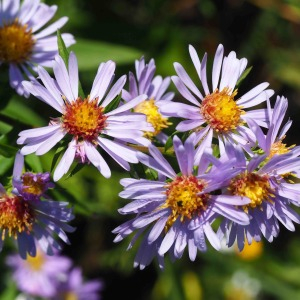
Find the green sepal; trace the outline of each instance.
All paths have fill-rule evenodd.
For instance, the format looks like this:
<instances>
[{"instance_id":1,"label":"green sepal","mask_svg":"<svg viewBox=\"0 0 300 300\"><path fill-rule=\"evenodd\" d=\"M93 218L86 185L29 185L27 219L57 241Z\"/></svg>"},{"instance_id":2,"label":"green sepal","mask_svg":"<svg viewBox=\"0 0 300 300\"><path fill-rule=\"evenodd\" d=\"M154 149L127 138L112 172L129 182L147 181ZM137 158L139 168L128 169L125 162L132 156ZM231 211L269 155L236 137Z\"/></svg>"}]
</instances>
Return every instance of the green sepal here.
<instances>
[{"instance_id":1,"label":"green sepal","mask_svg":"<svg viewBox=\"0 0 300 300\"><path fill-rule=\"evenodd\" d=\"M86 165L83 163L77 163L75 167L71 170L67 177L68 178L72 177L73 176L83 169L83 167Z\"/></svg>"},{"instance_id":2,"label":"green sepal","mask_svg":"<svg viewBox=\"0 0 300 300\"><path fill-rule=\"evenodd\" d=\"M173 137L179 132L177 131L176 131L172 133L168 138L165 144L164 151L165 152L173 146Z\"/></svg>"},{"instance_id":3,"label":"green sepal","mask_svg":"<svg viewBox=\"0 0 300 300\"><path fill-rule=\"evenodd\" d=\"M104 113L107 113L117 108L119 105L122 98L122 92L114 98L104 109Z\"/></svg>"},{"instance_id":4,"label":"green sepal","mask_svg":"<svg viewBox=\"0 0 300 300\"><path fill-rule=\"evenodd\" d=\"M237 86L238 88L241 83L248 75L252 69L252 65L251 67L247 68L241 75L239 79L236 84L236 88Z\"/></svg>"},{"instance_id":5,"label":"green sepal","mask_svg":"<svg viewBox=\"0 0 300 300\"><path fill-rule=\"evenodd\" d=\"M53 171L56 164L59 158L63 152L64 151L66 150L67 146L65 142L59 147L58 147L53 157L50 170L51 172Z\"/></svg>"}]
</instances>

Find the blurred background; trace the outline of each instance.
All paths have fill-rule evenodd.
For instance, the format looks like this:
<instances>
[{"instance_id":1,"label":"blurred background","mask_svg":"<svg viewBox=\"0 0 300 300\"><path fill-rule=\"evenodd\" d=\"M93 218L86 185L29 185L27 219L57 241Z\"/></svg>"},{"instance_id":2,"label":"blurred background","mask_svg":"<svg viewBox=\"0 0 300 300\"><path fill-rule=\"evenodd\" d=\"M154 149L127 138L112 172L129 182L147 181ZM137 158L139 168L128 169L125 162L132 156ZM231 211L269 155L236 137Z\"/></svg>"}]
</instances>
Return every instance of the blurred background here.
<instances>
[{"instance_id":1,"label":"blurred background","mask_svg":"<svg viewBox=\"0 0 300 300\"><path fill-rule=\"evenodd\" d=\"M134 70L134 60L144 55L147 61L152 58L156 60L157 74L168 77L175 74L173 63L179 62L196 78L188 52L188 45L192 44L201 56L207 51L210 65L219 42L224 45L226 54L234 50L239 58L246 57L253 68L239 89L241 93L266 80L278 95L285 95L289 100L288 116L294 122L285 141L288 145L300 144L300 0L222 0L218 1L206 0L92 0L88 1L74 0L49 0L45 3L59 5L56 17L69 16L69 21L62 31L72 33L78 42L72 48L79 59L80 77L85 93L89 93L99 63L111 59L117 62L117 77ZM111 160L108 165L113 166L113 177L108 180L102 177L94 167L88 166L72 177L61 179L53 193L53 198L73 203L77 218L72 223L78 230L69 236L72 244L64 248L64 254L72 258L76 264L82 268L86 279L102 279L105 286L101 293L102 299L117 299L121 297L134 300L168 299L177 300L223 299L230 300L271 299L300 299L300 229L297 225L295 233L282 229L279 237L272 244L264 243L254 244L239 254L235 248L217 252L209 247L208 253L199 253L195 262L190 262L186 252L182 259L173 264L166 260L166 267L164 271L159 270L155 261L143 271L133 269L133 261L137 248L126 251L129 239L117 244L113 243L114 236L111 232L115 227L127 220L125 216L120 216L116 210L126 203L117 196L121 189L119 178L130 177ZM55 112L38 101L14 96L1 103L0 121L4 140L14 146L17 134L21 129L46 125L50 116L56 117ZM1 299L14 299L18 292L11 281L9 271L4 263L5 255L11 250L7 247L0 259L1 272L0 277ZM28 156L26 163L36 172L51 170L53 152L42 157ZM0 155L0 182L5 181L12 172L13 156ZM169 89L176 91L172 84Z\"/></svg>"}]
</instances>

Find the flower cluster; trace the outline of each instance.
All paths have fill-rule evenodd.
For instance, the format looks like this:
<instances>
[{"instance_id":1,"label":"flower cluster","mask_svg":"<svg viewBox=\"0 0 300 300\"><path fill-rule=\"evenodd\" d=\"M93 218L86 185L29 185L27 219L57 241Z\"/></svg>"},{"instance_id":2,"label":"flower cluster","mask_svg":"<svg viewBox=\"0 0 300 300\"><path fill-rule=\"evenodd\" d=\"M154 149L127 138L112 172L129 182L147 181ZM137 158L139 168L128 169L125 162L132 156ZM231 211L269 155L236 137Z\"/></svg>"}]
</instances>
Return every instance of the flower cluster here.
<instances>
[{"instance_id":1,"label":"flower cluster","mask_svg":"<svg viewBox=\"0 0 300 300\"><path fill-rule=\"evenodd\" d=\"M156 68L154 58L147 63L143 57L135 62L135 73L129 72L129 85L125 87L127 76L123 75L115 81L116 63L110 60L100 63L89 94L85 95L81 88L76 54L65 48L74 42L73 36L67 34L56 38L52 34L66 22L67 18L62 18L43 30L39 31L54 15L56 6L49 7L37 1L23 1L22 5L16 0L0 1L0 63L9 64L11 85L20 94L27 96L31 95L54 109L58 115L49 117L47 126L27 129L20 132L16 143L23 146L17 154L13 173L12 188L9 193L0 184L0 231L2 235L0 247L7 236L12 236L18 243L20 255L25 259L36 254L36 242L46 254L52 254L61 247L56 240L56 236L68 243L66 232L71 232L75 229L66 223L74 217L67 203L50 200L47 191L55 186L50 180L50 173L23 173L24 156L34 154L39 156L59 148L60 159L54 170L53 177L56 182L69 173L74 165L93 164L106 179L111 176L110 157L133 176L119 181L124 188L119 196L130 202L118 211L123 215L135 216L113 230L116 235L114 242L118 242L133 234L129 249L140 239L140 246L133 265L143 270L156 256L160 267L164 268L164 257L168 252L172 260L180 259L186 248L191 261L195 260L198 251L205 252L209 244L218 251L224 238L228 247L236 243L241 251L246 243L258 242L263 238L270 242L279 235L280 223L291 232L295 230L294 223L300 223L300 217L292 206L299 206L300 185L298 179L300 172L300 147L293 145L287 146L283 141L292 123L289 119L284 125L288 104L287 98L278 96L273 106L271 98L274 92L265 81L243 93L238 90L247 69L247 58L239 59L234 51L225 56L223 44L218 46L213 60L211 76L206 76L209 72L206 52L201 61L193 45L188 48L198 78L196 83L181 64L173 63L177 75L164 78L155 74ZM81 284L81 273L75 269L61 287L67 291ZM171 80L184 100L175 99L175 93L168 90ZM57 40L62 37L65 43L57 55ZM136 164L142 164L144 172L136 169ZM44 68L51 66L53 70L53 76ZM62 263L62 273L68 264ZM23 273L16 272L17 278L22 277ZM171 131L173 123L177 132ZM37 79L30 71L37 72Z\"/></svg>"}]
</instances>

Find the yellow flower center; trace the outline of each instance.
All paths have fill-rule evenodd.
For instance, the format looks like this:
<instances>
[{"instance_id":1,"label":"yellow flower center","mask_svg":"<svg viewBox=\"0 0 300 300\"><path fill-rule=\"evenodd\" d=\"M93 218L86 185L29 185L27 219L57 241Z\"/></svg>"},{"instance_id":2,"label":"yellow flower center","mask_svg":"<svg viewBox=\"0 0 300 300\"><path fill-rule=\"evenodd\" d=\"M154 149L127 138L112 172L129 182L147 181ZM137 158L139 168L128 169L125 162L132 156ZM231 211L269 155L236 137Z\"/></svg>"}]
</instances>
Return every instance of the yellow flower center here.
<instances>
[{"instance_id":1,"label":"yellow flower center","mask_svg":"<svg viewBox=\"0 0 300 300\"><path fill-rule=\"evenodd\" d=\"M145 132L144 136L149 139L151 139L156 136L165 128L173 124L170 122L168 122L168 119L163 117L160 113L159 114L158 108L155 104L155 100L153 99L149 99L151 100L146 100L138 104L134 109L135 112L137 112L145 114L147 118L147 122L151 123L154 129L154 132Z\"/></svg>"},{"instance_id":2,"label":"yellow flower center","mask_svg":"<svg viewBox=\"0 0 300 300\"><path fill-rule=\"evenodd\" d=\"M206 96L202 102L200 110L206 121L216 132L225 133L232 131L242 124L241 115L245 113L236 103L234 98L237 93L237 89L231 94L229 88L224 88L220 93L217 88L213 93Z\"/></svg>"},{"instance_id":3,"label":"yellow flower center","mask_svg":"<svg viewBox=\"0 0 300 300\"><path fill-rule=\"evenodd\" d=\"M34 210L30 207L29 203L22 198L14 195L12 196L5 195L4 197L0 198L0 228L2 231L2 239L3 241L7 232L10 237L12 236L16 238L18 232L23 232L30 233L35 219Z\"/></svg>"},{"instance_id":4,"label":"yellow flower center","mask_svg":"<svg viewBox=\"0 0 300 300\"><path fill-rule=\"evenodd\" d=\"M77 300L79 299L77 295L73 292L69 291L71 292L67 292L63 294L62 299L65 300Z\"/></svg>"},{"instance_id":5,"label":"yellow flower center","mask_svg":"<svg viewBox=\"0 0 300 300\"><path fill-rule=\"evenodd\" d=\"M42 254L40 250L37 250L36 256L34 257L27 255L26 261L31 269L34 271L39 271L41 270L43 265L44 265L45 259L44 255Z\"/></svg>"},{"instance_id":6,"label":"yellow flower center","mask_svg":"<svg viewBox=\"0 0 300 300\"><path fill-rule=\"evenodd\" d=\"M92 142L94 141L105 127L107 118L104 114L104 108L97 105L97 99L90 101L87 99L82 100L81 98L77 98L75 102L70 103L66 102L65 112L62 118L63 126L68 132L69 134L73 135L78 139L83 139Z\"/></svg>"},{"instance_id":7,"label":"yellow flower center","mask_svg":"<svg viewBox=\"0 0 300 300\"><path fill-rule=\"evenodd\" d=\"M282 139L277 141L278 142L273 143L271 147L269 156L268 157L269 159L273 157L273 156L277 154L278 155L284 154L289 152L289 150L296 146L294 145L287 147L282 141L284 137Z\"/></svg>"},{"instance_id":8,"label":"yellow flower center","mask_svg":"<svg viewBox=\"0 0 300 300\"><path fill-rule=\"evenodd\" d=\"M28 193L39 196L40 195L43 193L45 186L45 182L39 177L36 178L36 181L34 180L32 175L28 174L25 173L22 177L22 181L24 186L23 191L23 192Z\"/></svg>"},{"instance_id":9,"label":"yellow flower center","mask_svg":"<svg viewBox=\"0 0 300 300\"><path fill-rule=\"evenodd\" d=\"M245 172L232 179L229 187L229 191L234 195L244 196L250 198L251 202L243 207L246 212L248 212L248 208L255 208L262 205L263 201L267 201L272 202L272 198L274 198L273 192L270 186L269 178L265 175L261 176L257 174Z\"/></svg>"},{"instance_id":10,"label":"yellow flower center","mask_svg":"<svg viewBox=\"0 0 300 300\"><path fill-rule=\"evenodd\" d=\"M11 63L20 63L24 62L29 59L32 52L35 41L32 34L31 29L29 30L27 29L27 25L23 25L19 23L17 18L13 23L0 27L0 61Z\"/></svg>"},{"instance_id":11,"label":"yellow flower center","mask_svg":"<svg viewBox=\"0 0 300 300\"><path fill-rule=\"evenodd\" d=\"M165 186L167 199L163 207L167 207L171 208L172 212L167 223L167 229L175 222L179 216L182 223L186 218L191 219L195 214L199 214L206 209L209 198L209 194L203 194L199 195L200 192L202 192L206 185L206 181L197 179L195 176L192 175L188 176L179 176L174 180Z\"/></svg>"}]
</instances>

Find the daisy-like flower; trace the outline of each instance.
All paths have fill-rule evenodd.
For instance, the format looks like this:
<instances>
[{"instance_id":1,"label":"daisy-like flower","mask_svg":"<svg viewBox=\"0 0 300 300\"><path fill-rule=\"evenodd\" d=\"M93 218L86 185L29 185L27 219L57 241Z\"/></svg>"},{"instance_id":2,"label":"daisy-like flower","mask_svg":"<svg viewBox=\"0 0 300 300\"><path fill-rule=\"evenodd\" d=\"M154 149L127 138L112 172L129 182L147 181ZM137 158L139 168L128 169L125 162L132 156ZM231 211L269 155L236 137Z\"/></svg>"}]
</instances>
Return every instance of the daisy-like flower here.
<instances>
[{"instance_id":1,"label":"daisy-like flower","mask_svg":"<svg viewBox=\"0 0 300 300\"><path fill-rule=\"evenodd\" d=\"M172 105L171 101L174 96L173 92L166 92L170 84L170 77L163 78L159 75L154 77L156 69L154 58L146 65L144 57L140 59L135 61L136 77L131 71L129 74L129 91L123 90L122 95L125 101L130 101L143 94L147 94L147 99L134 107L134 111L137 112L144 113L147 117L147 121L152 124L155 132L145 132L145 137L151 140L155 138L164 143L167 139L167 135L161 131L173 124L168 121L168 117L160 113L159 109L162 104L167 104Z\"/></svg>"},{"instance_id":2,"label":"daisy-like flower","mask_svg":"<svg viewBox=\"0 0 300 300\"><path fill-rule=\"evenodd\" d=\"M58 286L57 291L55 296L50 298L50 300L65 300L69 299L86 300L86 299L91 300L98 300L101 298L99 294L103 287L103 283L99 280L92 280L84 282L82 274L80 268L74 268L65 276L64 280L61 280L61 284Z\"/></svg>"},{"instance_id":3,"label":"daisy-like flower","mask_svg":"<svg viewBox=\"0 0 300 300\"><path fill-rule=\"evenodd\" d=\"M41 67L38 67L38 74L44 86L36 81L23 83L26 89L39 99L47 103L59 112L62 116L51 120L49 126L22 131L19 135L18 144L27 144L20 150L23 155L34 153L42 156L64 138L70 140L67 149L58 164L54 173L55 182L65 175L76 157L83 163L90 162L107 178L111 176L110 168L97 149L98 146L106 152L120 165L127 170L131 169L128 163L137 163L136 151L124 144L129 140L133 142L143 136L143 131L150 131L154 129L146 121L145 115L138 113L133 113L129 110L146 99L147 95L141 95L111 111L106 112L106 108L115 97L119 95L126 81L126 75L123 76L110 88L114 75L115 63L111 61L100 64L98 71L89 96L84 99L78 96L78 68L76 56L71 51L67 70L61 56L56 56L53 66L55 80Z\"/></svg>"},{"instance_id":4,"label":"daisy-like flower","mask_svg":"<svg viewBox=\"0 0 300 300\"><path fill-rule=\"evenodd\" d=\"M63 17L43 29L44 25L50 21L57 10L57 5L49 6L37 0L24 0L21 5L19 0L0 0L0 64L9 64L10 86L16 90L18 94L28 97L29 93L25 90L21 83L26 77L31 79L34 78L30 71L35 70L37 64L48 67L52 66L52 61L57 53L57 39L54 33L63 26L69 18ZM69 34L62 34L65 44L69 46L75 43L73 36Z\"/></svg>"},{"instance_id":5,"label":"daisy-like flower","mask_svg":"<svg viewBox=\"0 0 300 300\"><path fill-rule=\"evenodd\" d=\"M7 257L6 262L9 267L13 270L12 276L17 286L20 291L33 296L43 297L48 299L56 295L59 284L59 279L66 276L73 262L68 258L57 254L50 256L44 254L38 246L37 248L37 252L35 257L28 256L25 260L18 255L11 255Z\"/></svg>"},{"instance_id":6,"label":"daisy-like flower","mask_svg":"<svg viewBox=\"0 0 300 300\"><path fill-rule=\"evenodd\" d=\"M66 243L70 243L65 232L72 232L76 229L66 223L74 218L71 208L68 207L70 203L37 198L35 192L43 190L48 181L44 182L41 180L35 182L26 181L26 187L24 192L24 185L19 184L13 187L12 193L7 192L0 182L0 251L2 250L4 239L12 237L17 243L20 256L25 260L28 254L33 257L36 256L36 240L42 250L49 255L53 255L55 249L61 250L61 245L53 238L57 236ZM14 168L14 174L17 179L21 165L22 159L19 157L16 161ZM33 191L33 195L30 197L30 191ZM32 174L31 178L34 178L34 174Z\"/></svg>"},{"instance_id":7,"label":"daisy-like flower","mask_svg":"<svg viewBox=\"0 0 300 300\"><path fill-rule=\"evenodd\" d=\"M224 57L224 50L222 45L218 46L213 63L212 78L212 88L209 88L207 77L207 54L204 55L202 62L200 60L195 49L190 44L189 52L202 86L204 95L195 84L181 65L175 62L174 66L178 76L172 76L172 79L180 94L192 104L174 103L171 105L165 105L161 107L161 112L170 116L180 117L186 119L177 125L176 130L184 132L192 130L197 133L195 142L201 144L198 148L198 160L205 148L211 147L213 135L220 141L228 141L241 144L244 149L249 152L256 140L254 133L247 126L248 120L253 119L261 126L267 126L266 121L266 109L258 109L247 111L245 109L251 108L266 100L273 94L273 90L266 90L268 83L262 83L252 89L245 94L237 97L238 92L236 86L247 65L247 60L244 58L240 59L236 58L236 53L232 51L229 55Z\"/></svg>"},{"instance_id":8,"label":"daisy-like flower","mask_svg":"<svg viewBox=\"0 0 300 300\"><path fill-rule=\"evenodd\" d=\"M19 150L16 155L15 160L13 174L13 182L14 190L21 194L24 199L29 200L35 199L38 200L42 197L47 197L46 193L49 188L54 188L55 186L53 182L51 182L50 176L49 172L43 173L37 173L27 172L23 173L24 161L24 156L20 154Z\"/></svg>"},{"instance_id":9,"label":"daisy-like flower","mask_svg":"<svg viewBox=\"0 0 300 300\"><path fill-rule=\"evenodd\" d=\"M233 168L234 160L222 163L211 155L204 153L199 167L195 165L194 134L192 134L183 145L176 135L173 140L174 148L181 173L176 172L153 144L148 147L152 158L144 154L138 154L139 158L142 163L158 172L158 180L134 179L124 179L120 181L125 190L119 194L122 198L134 200L118 211L122 214L137 213L136 217L117 227L113 232L118 234L114 242L118 242L136 230L137 232L129 245L130 249L135 241L146 229L150 224L154 223L145 235L135 259L134 266L142 269L150 263L154 256L158 256L160 267L163 267L163 255L169 251L173 259L180 258L188 245L189 259L195 260L198 248L201 252L206 250L206 237L215 249L219 250L221 245L211 225L215 220L220 215L245 225L249 223L249 219L243 211L235 207L239 205L246 205L250 200L236 196L219 195L215 192L228 184L231 178L239 171ZM210 164L214 165L207 170Z\"/></svg>"},{"instance_id":10,"label":"daisy-like flower","mask_svg":"<svg viewBox=\"0 0 300 300\"><path fill-rule=\"evenodd\" d=\"M300 223L300 216L293 210L292 205L299 206L300 184L297 184L290 180L300 169L299 148L292 153L279 154L269 157L266 154L262 155L255 155L247 161L241 148L231 145L231 150L227 151L229 160L235 156L238 168L243 167L246 169L232 179L225 193L241 197L252 201L243 207L244 211L250 216L250 225L242 225L226 220L221 225L218 231L218 235L221 240L225 234L229 248L237 239L237 244L240 251L244 248L245 238L250 245L253 240L260 241L262 236L270 242L279 235L279 221L289 230L294 232L295 228L293 222Z\"/></svg>"}]
</instances>

